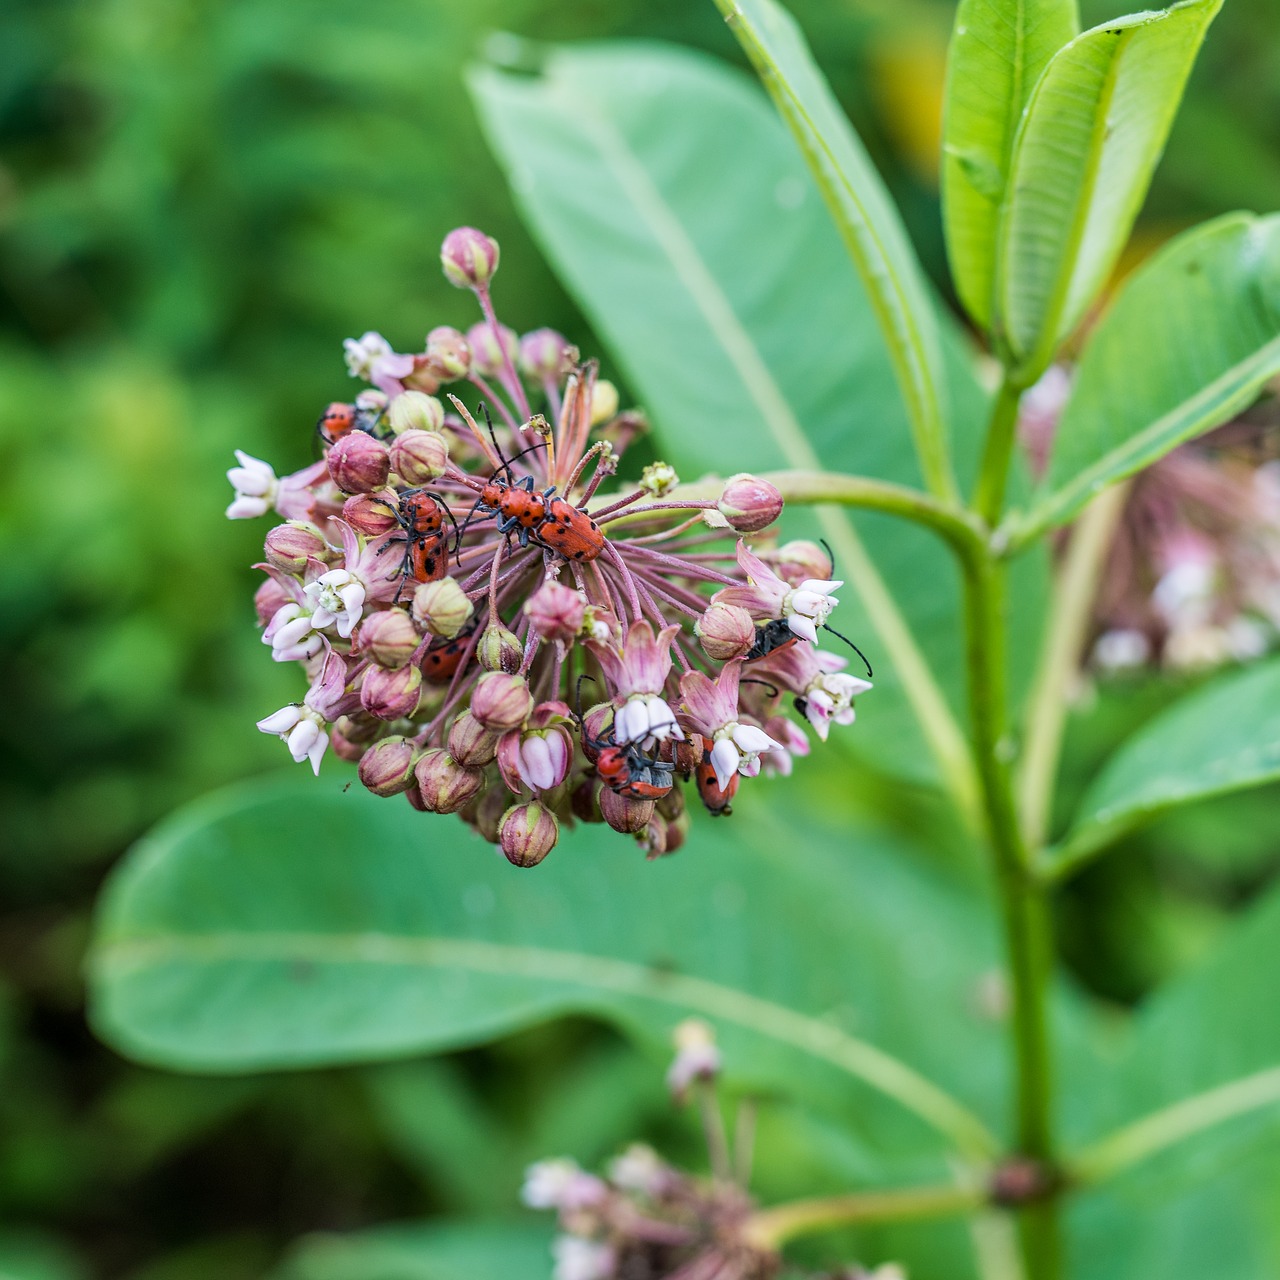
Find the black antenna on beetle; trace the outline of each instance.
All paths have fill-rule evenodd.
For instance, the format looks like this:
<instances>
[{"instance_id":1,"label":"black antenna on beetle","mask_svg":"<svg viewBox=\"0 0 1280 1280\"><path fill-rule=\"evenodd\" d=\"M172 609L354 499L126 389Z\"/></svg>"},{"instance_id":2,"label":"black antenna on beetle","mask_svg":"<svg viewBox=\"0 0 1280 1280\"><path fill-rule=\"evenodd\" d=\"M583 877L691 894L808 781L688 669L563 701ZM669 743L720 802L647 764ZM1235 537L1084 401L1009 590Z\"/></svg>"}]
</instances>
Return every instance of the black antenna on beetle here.
<instances>
[{"instance_id":1,"label":"black antenna on beetle","mask_svg":"<svg viewBox=\"0 0 1280 1280\"><path fill-rule=\"evenodd\" d=\"M868 679L873 679L872 667L865 655L857 645L847 637L824 623L823 627L852 648L862 661L866 670ZM820 538L819 542L826 552L831 568L831 573L835 573L835 557L829 544L824 538Z\"/></svg>"}]
</instances>

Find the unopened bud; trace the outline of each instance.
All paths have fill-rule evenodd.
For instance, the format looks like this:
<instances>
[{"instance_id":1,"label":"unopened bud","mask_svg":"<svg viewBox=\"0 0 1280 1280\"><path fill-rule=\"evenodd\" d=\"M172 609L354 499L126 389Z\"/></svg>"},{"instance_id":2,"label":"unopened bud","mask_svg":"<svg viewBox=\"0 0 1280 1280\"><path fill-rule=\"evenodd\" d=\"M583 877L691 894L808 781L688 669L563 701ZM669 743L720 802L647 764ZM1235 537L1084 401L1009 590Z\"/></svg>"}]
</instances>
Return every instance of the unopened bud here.
<instances>
[{"instance_id":1,"label":"unopened bud","mask_svg":"<svg viewBox=\"0 0 1280 1280\"><path fill-rule=\"evenodd\" d=\"M444 409L441 401L434 396L418 391L409 390L395 397L390 403L388 414L392 430L398 434L406 431L415 430L438 432L442 429L444 420ZM393 460L393 469L400 471L395 465Z\"/></svg>"},{"instance_id":2,"label":"unopened bud","mask_svg":"<svg viewBox=\"0 0 1280 1280\"><path fill-rule=\"evenodd\" d=\"M598 794L603 784L597 776L589 776L573 788L570 797L570 807L574 817L585 823L599 823L603 821L598 801Z\"/></svg>"},{"instance_id":3,"label":"unopened bud","mask_svg":"<svg viewBox=\"0 0 1280 1280\"><path fill-rule=\"evenodd\" d=\"M530 378L540 380L557 380L567 371L566 366L570 349L567 341L561 334L551 328L542 328L523 335L519 343L519 369Z\"/></svg>"},{"instance_id":4,"label":"unopened bud","mask_svg":"<svg viewBox=\"0 0 1280 1280\"><path fill-rule=\"evenodd\" d=\"M366 743L351 741L337 724L331 727L329 735L331 747L339 758L345 761L353 763L360 761L368 749Z\"/></svg>"},{"instance_id":5,"label":"unopened bud","mask_svg":"<svg viewBox=\"0 0 1280 1280\"><path fill-rule=\"evenodd\" d=\"M503 347L510 356L516 352L518 341L515 331L504 325L499 327L501 346L497 332L486 322L479 322L470 329L466 336L471 352L473 369L483 375L492 376L501 372L504 366Z\"/></svg>"},{"instance_id":6,"label":"unopened bud","mask_svg":"<svg viewBox=\"0 0 1280 1280\"><path fill-rule=\"evenodd\" d=\"M441 380L430 359L426 354L415 354L413 358L413 369L400 380L406 391L418 392L432 397L439 389Z\"/></svg>"},{"instance_id":7,"label":"unopened bud","mask_svg":"<svg viewBox=\"0 0 1280 1280\"><path fill-rule=\"evenodd\" d=\"M451 382L467 376L471 363L471 351L465 335L455 328L448 326L438 326L427 335L426 346L427 365L441 382Z\"/></svg>"},{"instance_id":8,"label":"unopened bud","mask_svg":"<svg viewBox=\"0 0 1280 1280\"><path fill-rule=\"evenodd\" d=\"M653 818L655 808L653 800L634 799L622 796L605 786L599 793L598 801L602 815L611 828L625 834L637 834L643 831Z\"/></svg>"},{"instance_id":9,"label":"unopened bud","mask_svg":"<svg viewBox=\"0 0 1280 1280\"><path fill-rule=\"evenodd\" d=\"M792 540L774 549L765 549L758 554L777 574L794 588L809 580L830 580L834 573L833 561L819 544L806 540Z\"/></svg>"},{"instance_id":10,"label":"unopened bud","mask_svg":"<svg viewBox=\"0 0 1280 1280\"><path fill-rule=\"evenodd\" d=\"M739 473L728 480L716 507L734 530L740 533L756 532L774 523L783 509L783 497L777 488L768 482L746 473Z\"/></svg>"},{"instance_id":11,"label":"unopened bud","mask_svg":"<svg viewBox=\"0 0 1280 1280\"><path fill-rule=\"evenodd\" d=\"M582 629L586 610L586 601L580 592L556 581L545 581L524 604L524 611L534 629L546 640L571 642Z\"/></svg>"},{"instance_id":12,"label":"unopened bud","mask_svg":"<svg viewBox=\"0 0 1280 1280\"><path fill-rule=\"evenodd\" d=\"M367 493L381 488L386 484L390 471L390 458L386 446L363 431L355 431L336 442L329 450L327 460L330 475L337 487L345 493Z\"/></svg>"},{"instance_id":13,"label":"unopened bud","mask_svg":"<svg viewBox=\"0 0 1280 1280\"><path fill-rule=\"evenodd\" d=\"M389 452L391 467L405 482L412 486L425 485L443 475L447 467L449 456L448 442L437 431L410 429L393 438Z\"/></svg>"},{"instance_id":14,"label":"unopened bud","mask_svg":"<svg viewBox=\"0 0 1280 1280\"><path fill-rule=\"evenodd\" d=\"M480 678L472 695L470 707L471 713L485 727L502 732L522 726L532 710L534 703L526 681L521 676L499 672L489 672Z\"/></svg>"},{"instance_id":15,"label":"unopened bud","mask_svg":"<svg viewBox=\"0 0 1280 1280\"><path fill-rule=\"evenodd\" d=\"M347 499L343 507L343 518L353 529L369 538L376 538L397 528L398 523L391 505L374 493L359 493ZM393 491L382 491L394 498Z\"/></svg>"},{"instance_id":16,"label":"unopened bud","mask_svg":"<svg viewBox=\"0 0 1280 1280\"><path fill-rule=\"evenodd\" d=\"M478 661L486 671L512 673L518 672L523 662L523 650L519 640L512 632L499 624L491 624L485 628L478 643L476 651Z\"/></svg>"},{"instance_id":17,"label":"unopened bud","mask_svg":"<svg viewBox=\"0 0 1280 1280\"><path fill-rule=\"evenodd\" d=\"M448 751L458 763L470 767L482 767L495 760L500 733L483 725L469 712L463 712L452 724L448 738Z\"/></svg>"},{"instance_id":18,"label":"unopened bud","mask_svg":"<svg viewBox=\"0 0 1280 1280\"><path fill-rule=\"evenodd\" d=\"M499 843L504 854L514 866L525 868L534 866L541 862L555 845L559 835L559 825L554 815L542 805L535 802L511 807L502 817L499 828Z\"/></svg>"},{"instance_id":19,"label":"unopened bud","mask_svg":"<svg viewBox=\"0 0 1280 1280\"><path fill-rule=\"evenodd\" d=\"M490 844L498 844L501 821L511 802L512 797L505 787L491 780L479 797L478 802L474 800L469 807L470 820L476 831Z\"/></svg>"},{"instance_id":20,"label":"unopened bud","mask_svg":"<svg viewBox=\"0 0 1280 1280\"><path fill-rule=\"evenodd\" d=\"M362 749L377 739L386 729L385 723L361 710L349 715L344 715L337 720L334 727L351 742L360 745Z\"/></svg>"},{"instance_id":21,"label":"unopened bud","mask_svg":"<svg viewBox=\"0 0 1280 1280\"><path fill-rule=\"evenodd\" d=\"M406 612L398 607L368 614L360 625L358 633L359 649L380 667L395 669L402 667L410 661L422 638Z\"/></svg>"},{"instance_id":22,"label":"unopened bud","mask_svg":"<svg viewBox=\"0 0 1280 1280\"><path fill-rule=\"evenodd\" d=\"M654 860L667 854L667 834L668 822L666 818L656 811L645 828L636 835L636 841L648 860Z\"/></svg>"},{"instance_id":23,"label":"unopened bud","mask_svg":"<svg viewBox=\"0 0 1280 1280\"><path fill-rule=\"evenodd\" d=\"M255 611L260 626L266 627L281 607L294 598L274 578L268 577L256 590L254 598Z\"/></svg>"},{"instance_id":24,"label":"unopened bud","mask_svg":"<svg viewBox=\"0 0 1280 1280\"><path fill-rule=\"evenodd\" d=\"M696 768L702 763L705 749L705 739L698 733L688 733L683 740L668 740L672 746L671 757L678 773L687 780ZM682 792L674 787L668 796L682 797Z\"/></svg>"},{"instance_id":25,"label":"unopened bud","mask_svg":"<svg viewBox=\"0 0 1280 1280\"><path fill-rule=\"evenodd\" d=\"M591 424L595 426L613 419L617 415L619 407L619 394L615 385L606 379L599 379L593 384L591 400Z\"/></svg>"},{"instance_id":26,"label":"unopened bud","mask_svg":"<svg viewBox=\"0 0 1280 1280\"><path fill-rule=\"evenodd\" d=\"M485 777L483 770L459 765L444 749L434 749L426 752L415 765L414 774L420 796L426 809L431 812L445 814L460 811L484 787Z\"/></svg>"},{"instance_id":27,"label":"unopened bud","mask_svg":"<svg viewBox=\"0 0 1280 1280\"><path fill-rule=\"evenodd\" d=\"M690 1018L678 1024L673 1035L677 1054L667 1074L667 1084L676 1099L684 1099L691 1084L696 1080L711 1081L720 1073L722 1062L720 1052L716 1045L714 1033L708 1024L698 1019Z\"/></svg>"},{"instance_id":28,"label":"unopened bud","mask_svg":"<svg viewBox=\"0 0 1280 1280\"><path fill-rule=\"evenodd\" d=\"M638 487L653 497L660 498L672 491L679 483L679 478L674 468L664 462L658 461L645 467Z\"/></svg>"},{"instance_id":29,"label":"unopened bud","mask_svg":"<svg viewBox=\"0 0 1280 1280\"><path fill-rule=\"evenodd\" d=\"M420 584L415 590L412 602L412 615L432 634L449 640L458 635L472 614L472 603L455 579L446 577L433 582Z\"/></svg>"},{"instance_id":30,"label":"unopened bud","mask_svg":"<svg viewBox=\"0 0 1280 1280\"><path fill-rule=\"evenodd\" d=\"M683 811L675 816L668 818L665 835L666 839L665 854L669 855L675 853L686 843L691 825L691 819L687 811Z\"/></svg>"},{"instance_id":31,"label":"unopened bud","mask_svg":"<svg viewBox=\"0 0 1280 1280\"><path fill-rule=\"evenodd\" d=\"M498 242L477 229L469 227L459 227L446 236L441 249L441 261L445 276L456 288L484 289L498 268L500 253Z\"/></svg>"},{"instance_id":32,"label":"unopened bud","mask_svg":"<svg viewBox=\"0 0 1280 1280\"><path fill-rule=\"evenodd\" d=\"M590 708L582 717L582 746L584 754L590 763L594 764L598 757L600 748L596 744L605 740L607 731L613 722L615 710L611 703L601 703Z\"/></svg>"},{"instance_id":33,"label":"unopened bud","mask_svg":"<svg viewBox=\"0 0 1280 1280\"><path fill-rule=\"evenodd\" d=\"M403 736L387 737L366 750L360 759L358 772L361 783L376 796L388 797L405 791L414 781L413 769L415 753L415 746Z\"/></svg>"},{"instance_id":34,"label":"unopened bud","mask_svg":"<svg viewBox=\"0 0 1280 1280\"><path fill-rule=\"evenodd\" d=\"M396 669L387 669L376 666L367 667L361 681L360 697L362 706L371 714L383 720L395 720L411 716L417 710L421 695L422 675L416 665L407 665Z\"/></svg>"},{"instance_id":35,"label":"unopened bud","mask_svg":"<svg viewBox=\"0 0 1280 1280\"><path fill-rule=\"evenodd\" d=\"M310 558L330 563L335 554L317 527L307 522L289 521L270 530L265 539L264 552L267 562L286 573L301 574Z\"/></svg>"},{"instance_id":36,"label":"unopened bud","mask_svg":"<svg viewBox=\"0 0 1280 1280\"><path fill-rule=\"evenodd\" d=\"M739 606L719 602L711 603L695 624L694 630L705 652L713 659L721 662L744 656L752 648L756 638L756 625L750 614Z\"/></svg>"}]
</instances>

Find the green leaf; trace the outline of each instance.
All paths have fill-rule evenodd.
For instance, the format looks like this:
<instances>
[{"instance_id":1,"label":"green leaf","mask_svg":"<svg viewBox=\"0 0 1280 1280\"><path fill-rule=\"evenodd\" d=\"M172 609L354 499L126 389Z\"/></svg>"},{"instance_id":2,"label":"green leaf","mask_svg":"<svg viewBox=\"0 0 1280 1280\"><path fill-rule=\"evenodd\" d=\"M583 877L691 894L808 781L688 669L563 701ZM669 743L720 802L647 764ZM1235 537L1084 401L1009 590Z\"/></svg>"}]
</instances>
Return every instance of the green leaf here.
<instances>
[{"instance_id":1,"label":"green leaf","mask_svg":"<svg viewBox=\"0 0 1280 1280\"><path fill-rule=\"evenodd\" d=\"M1181 700L1147 724L1115 754L1086 793L1071 831L1051 861L1058 872L1074 866L1140 823L1179 805L1280 779L1280 659L1271 661L1218 679Z\"/></svg>"},{"instance_id":2,"label":"green leaf","mask_svg":"<svg viewBox=\"0 0 1280 1280\"><path fill-rule=\"evenodd\" d=\"M988 330L992 320L997 230L1011 165L1016 132L1026 101L1049 60L1080 30L1075 0L960 0L949 52L944 107L942 185L944 226L952 273L959 297L978 325Z\"/></svg>"},{"instance_id":3,"label":"green leaf","mask_svg":"<svg viewBox=\"0 0 1280 1280\"><path fill-rule=\"evenodd\" d=\"M854 263L885 340L915 437L915 445L927 486L940 497L957 496L948 456L944 370L933 299L902 223L880 178L814 60L792 16L772 0L716 0L719 7L755 67L800 148Z\"/></svg>"},{"instance_id":4,"label":"green leaf","mask_svg":"<svg viewBox=\"0 0 1280 1280\"><path fill-rule=\"evenodd\" d=\"M1275 890L1247 913L1204 964L1165 987L1141 1010L1125 1050L1096 1073L1084 1066L1074 1078L1077 1095L1089 1102L1094 1134L1116 1130L1083 1153L1076 1162L1094 1176L1120 1174L1082 1199L1074 1214L1081 1280L1111 1280L1156 1274L1169 1280L1253 1280L1275 1274L1280 1262L1280 1235L1274 1210L1280 1191L1280 1022L1275 1015L1275 958L1280 948L1280 891Z\"/></svg>"},{"instance_id":5,"label":"green leaf","mask_svg":"<svg viewBox=\"0 0 1280 1280\"><path fill-rule=\"evenodd\" d=\"M304 1240L273 1280L546 1280L552 1266L550 1247L553 1228L549 1221L536 1224L470 1220L384 1227L347 1236L317 1235Z\"/></svg>"},{"instance_id":6,"label":"green leaf","mask_svg":"<svg viewBox=\"0 0 1280 1280\"><path fill-rule=\"evenodd\" d=\"M1280 215L1258 218L1237 212L1178 236L1140 269L1126 285L1085 348L1072 395L1058 426L1048 477L1017 530L1039 529L1071 519L1099 490L1149 465L1179 444L1228 420L1256 396L1266 381L1280 371Z\"/></svg>"},{"instance_id":7,"label":"green leaf","mask_svg":"<svg viewBox=\"0 0 1280 1280\"><path fill-rule=\"evenodd\" d=\"M604 1016L665 1053L674 1024L694 1013L717 1025L734 1080L849 1112L870 1135L890 1129L908 1148L938 1144L919 1119L973 1151L988 1141L971 1112L922 1078L933 1074L982 1107L995 1106L1003 1070L997 1029L981 1018L973 996L994 952L986 914L912 865L911 854L845 822L838 833L780 827L768 812L768 784L729 822L695 826L687 855L649 866L610 831L580 828L534 875L516 871L458 823L424 818L404 806L307 782L242 788L202 802L171 819L128 855L105 896L91 958L93 1018L100 1033L121 1050L147 1062L188 1070L239 1071L391 1058L476 1043L573 1010Z\"/></svg>"},{"instance_id":8,"label":"green leaf","mask_svg":"<svg viewBox=\"0 0 1280 1280\"><path fill-rule=\"evenodd\" d=\"M1047 365L1058 343L1074 328L1111 273L1139 211L1201 41L1222 0L1188 0L1165 11L1132 15L1083 33L1054 56L1032 93L1016 140L1006 209L1000 226L996 271L996 334L1031 380Z\"/></svg>"},{"instance_id":9,"label":"green leaf","mask_svg":"<svg viewBox=\"0 0 1280 1280\"><path fill-rule=\"evenodd\" d=\"M920 473L884 341L869 301L791 140L759 90L742 73L690 51L631 43L550 51L536 77L480 68L470 80L483 123L532 231L658 427L663 453L690 480L704 472L818 466L920 485ZM859 712L879 768L933 781L940 773L960 796L972 797L972 775L958 721L963 658L957 578L948 554L932 534L892 518L823 513L822 526L835 551L839 576L849 581L838 625L856 638L877 632L871 648L877 688ZM946 342L958 460L969 467L978 450L983 403L966 356L953 336ZM1022 639L1010 648L1030 662L1045 586L1043 561L1027 569L1014 622Z\"/></svg>"}]
</instances>

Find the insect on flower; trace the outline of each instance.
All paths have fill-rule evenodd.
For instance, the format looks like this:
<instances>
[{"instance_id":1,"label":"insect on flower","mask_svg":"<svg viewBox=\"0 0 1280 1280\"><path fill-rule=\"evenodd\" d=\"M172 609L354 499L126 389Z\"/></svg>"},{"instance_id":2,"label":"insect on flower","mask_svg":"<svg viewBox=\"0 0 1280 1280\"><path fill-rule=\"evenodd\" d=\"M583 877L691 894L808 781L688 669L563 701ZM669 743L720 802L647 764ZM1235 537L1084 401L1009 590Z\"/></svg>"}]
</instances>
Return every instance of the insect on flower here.
<instances>
[{"instance_id":1,"label":"insect on flower","mask_svg":"<svg viewBox=\"0 0 1280 1280\"><path fill-rule=\"evenodd\" d=\"M727 815L744 778L781 771L809 750L803 729L786 718L782 692L806 699L801 714L818 736L853 720L853 698L870 686L842 673L843 659L815 648L836 601L820 548L797 542L785 557L767 532L782 511L783 496L767 478L738 473L712 487L682 491L674 469L658 461L629 483L601 492L646 422L561 336L543 330L522 339L498 321L490 294L498 247L477 231L450 238L444 255L448 278L475 293L485 320L470 332L432 328L423 354L401 355L374 331L346 343L348 371L372 386L326 410L317 429L324 458L278 481L265 462L232 470L234 518L275 510L288 522L267 535L269 591L258 603L275 660L300 660L313 684L306 729L289 719L290 750L316 762L326 736L341 759L359 763L361 783L379 797L403 794L415 810L457 815L521 868L540 864L564 829L581 822L607 824L656 858L682 848L690 828L682 783L692 784L711 813ZM583 678L601 682L601 701L584 715L570 704ZM452 382L458 395L432 394ZM285 732L269 717L262 731Z\"/></svg>"}]
</instances>

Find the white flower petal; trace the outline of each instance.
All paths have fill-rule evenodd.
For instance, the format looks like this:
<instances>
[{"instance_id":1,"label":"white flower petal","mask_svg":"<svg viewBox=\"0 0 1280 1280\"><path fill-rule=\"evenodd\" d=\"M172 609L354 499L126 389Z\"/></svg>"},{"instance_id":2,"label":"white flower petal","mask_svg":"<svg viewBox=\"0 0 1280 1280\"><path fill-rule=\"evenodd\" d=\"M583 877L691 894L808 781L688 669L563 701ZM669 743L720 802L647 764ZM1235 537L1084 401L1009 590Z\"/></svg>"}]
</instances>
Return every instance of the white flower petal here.
<instances>
[{"instance_id":1,"label":"white flower petal","mask_svg":"<svg viewBox=\"0 0 1280 1280\"><path fill-rule=\"evenodd\" d=\"M793 613L787 619L789 629L796 635L813 643L817 642L817 629L812 619L797 613Z\"/></svg>"},{"instance_id":2,"label":"white flower petal","mask_svg":"<svg viewBox=\"0 0 1280 1280\"><path fill-rule=\"evenodd\" d=\"M306 755L311 763L314 775L318 777L320 770L320 763L329 745L329 735L321 730Z\"/></svg>"},{"instance_id":3,"label":"white flower petal","mask_svg":"<svg viewBox=\"0 0 1280 1280\"><path fill-rule=\"evenodd\" d=\"M748 753L757 753L777 748L780 746L761 729L755 726L739 724L734 728L732 736L735 744L741 751Z\"/></svg>"},{"instance_id":4,"label":"white flower petal","mask_svg":"<svg viewBox=\"0 0 1280 1280\"><path fill-rule=\"evenodd\" d=\"M247 519L260 517L269 510L270 505L265 498L239 496L228 505L225 512L227 519Z\"/></svg>"},{"instance_id":5,"label":"white flower petal","mask_svg":"<svg viewBox=\"0 0 1280 1280\"><path fill-rule=\"evenodd\" d=\"M829 595L844 585L844 580L824 580L810 579L800 583L798 590L818 593L824 595Z\"/></svg>"},{"instance_id":6,"label":"white flower petal","mask_svg":"<svg viewBox=\"0 0 1280 1280\"><path fill-rule=\"evenodd\" d=\"M317 737L321 731L315 721L308 718L300 721L288 736L286 743L295 762L300 762L308 757Z\"/></svg>"},{"instance_id":7,"label":"white flower petal","mask_svg":"<svg viewBox=\"0 0 1280 1280\"><path fill-rule=\"evenodd\" d=\"M723 790L739 768L740 756L735 744L728 738L722 738L713 745L710 759L719 787Z\"/></svg>"},{"instance_id":8,"label":"white flower petal","mask_svg":"<svg viewBox=\"0 0 1280 1280\"><path fill-rule=\"evenodd\" d=\"M297 725L303 714L302 709L295 705L289 705L257 722L257 728L263 732L279 735L287 733Z\"/></svg>"}]
</instances>

